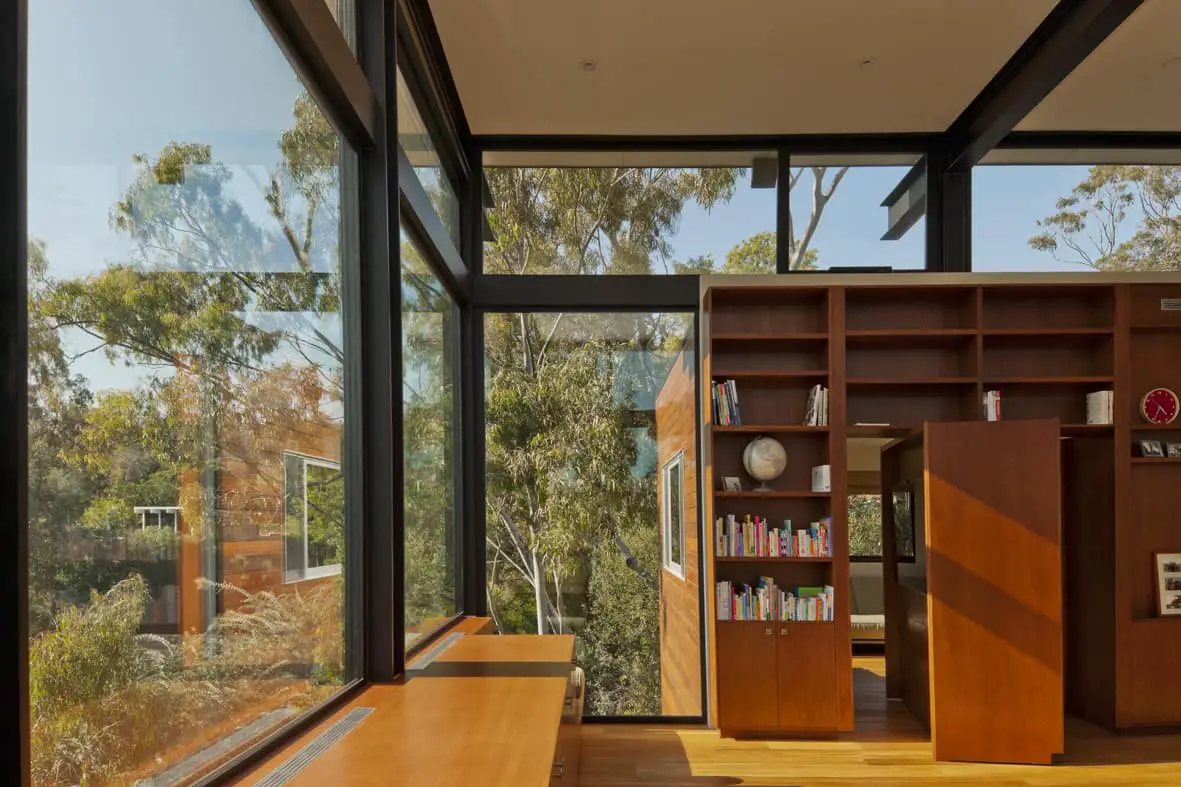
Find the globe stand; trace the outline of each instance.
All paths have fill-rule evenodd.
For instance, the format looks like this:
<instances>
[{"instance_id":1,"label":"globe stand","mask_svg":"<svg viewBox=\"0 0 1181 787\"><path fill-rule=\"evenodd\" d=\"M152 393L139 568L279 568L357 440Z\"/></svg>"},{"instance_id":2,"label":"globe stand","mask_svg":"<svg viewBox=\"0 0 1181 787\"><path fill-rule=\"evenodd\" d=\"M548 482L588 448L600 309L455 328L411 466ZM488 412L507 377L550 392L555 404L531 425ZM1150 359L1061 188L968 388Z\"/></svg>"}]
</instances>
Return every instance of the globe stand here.
<instances>
[{"instance_id":1,"label":"globe stand","mask_svg":"<svg viewBox=\"0 0 1181 787\"><path fill-rule=\"evenodd\" d=\"M786 452L781 443L766 435L758 435L744 449L742 461L744 468L754 481L759 482L753 491L760 493L770 493L774 491L767 483L782 476L786 465Z\"/></svg>"}]
</instances>

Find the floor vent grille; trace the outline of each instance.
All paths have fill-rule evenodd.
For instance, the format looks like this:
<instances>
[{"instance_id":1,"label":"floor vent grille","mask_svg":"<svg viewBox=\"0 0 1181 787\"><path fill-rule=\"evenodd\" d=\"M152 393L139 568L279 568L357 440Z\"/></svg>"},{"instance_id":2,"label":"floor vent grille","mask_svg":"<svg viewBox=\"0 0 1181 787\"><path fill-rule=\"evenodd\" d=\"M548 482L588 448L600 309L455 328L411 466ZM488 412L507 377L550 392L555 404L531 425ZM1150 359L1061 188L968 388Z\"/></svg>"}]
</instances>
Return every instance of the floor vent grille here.
<instances>
[{"instance_id":1,"label":"floor vent grille","mask_svg":"<svg viewBox=\"0 0 1181 787\"><path fill-rule=\"evenodd\" d=\"M425 669L431 665L435 659L449 647L465 635L461 633L453 633L448 635L418 659L409 667L409 671L420 671Z\"/></svg>"},{"instance_id":2,"label":"floor vent grille","mask_svg":"<svg viewBox=\"0 0 1181 787\"><path fill-rule=\"evenodd\" d=\"M320 755L354 729L374 710L371 706L352 709L259 782L256 787L280 787L286 785L313 762Z\"/></svg>"}]
</instances>

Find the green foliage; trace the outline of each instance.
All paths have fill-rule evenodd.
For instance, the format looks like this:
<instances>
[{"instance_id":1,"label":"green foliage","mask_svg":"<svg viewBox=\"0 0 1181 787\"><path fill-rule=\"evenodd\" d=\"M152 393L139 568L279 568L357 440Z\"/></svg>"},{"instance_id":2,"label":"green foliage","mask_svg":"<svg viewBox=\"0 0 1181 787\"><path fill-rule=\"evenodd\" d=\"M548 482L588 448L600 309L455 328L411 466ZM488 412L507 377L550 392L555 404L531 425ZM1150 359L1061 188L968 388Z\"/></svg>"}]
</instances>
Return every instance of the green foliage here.
<instances>
[{"instance_id":1,"label":"green foliage","mask_svg":"<svg viewBox=\"0 0 1181 787\"><path fill-rule=\"evenodd\" d=\"M596 715L659 715L661 711L660 690L659 593L648 577L660 577L659 532L652 520L622 531L621 536L639 563L639 571L628 566L616 545L608 540L599 543L591 553L588 593L588 622L581 634L583 646L580 659L590 679L587 683L587 712Z\"/></svg>"},{"instance_id":2,"label":"green foliage","mask_svg":"<svg viewBox=\"0 0 1181 787\"><path fill-rule=\"evenodd\" d=\"M726 169L614 168L514 168L486 170L493 198L488 218L496 240L486 248L485 265L488 273L511 274L570 273L636 274L653 272L671 256L670 236L677 228L684 205L691 200L708 209L730 199L743 170Z\"/></svg>"},{"instance_id":3,"label":"green foliage","mask_svg":"<svg viewBox=\"0 0 1181 787\"><path fill-rule=\"evenodd\" d=\"M30 696L36 715L51 715L70 705L98 699L124 687L135 679L137 666L135 638L148 600L147 586L142 577L133 576L115 585L105 596L94 595L87 609L73 608L65 610L57 620L55 629L34 639L30 646Z\"/></svg>"},{"instance_id":4,"label":"green foliage","mask_svg":"<svg viewBox=\"0 0 1181 787\"><path fill-rule=\"evenodd\" d=\"M882 526L882 508L880 495L850 495L848 501L848 517L849 555L854 556L881 557L883 533Z\"/></svg>"},{"instance_id":5,"label":"green foliage","mask_svg":"<svg viewBox=\"0 0 1181 787\"><path fill-rule=\"evenodd\" d=\"M1049 253L1060 261L1089 266L1100 270L1181 271L1181 167L1155 166L1120 166L1104 165L1090 168L1086 179L1057 201L1055 213L1037 222L1043 231L1029 240L1031 248Z\"/></svg>"}]
</instances>

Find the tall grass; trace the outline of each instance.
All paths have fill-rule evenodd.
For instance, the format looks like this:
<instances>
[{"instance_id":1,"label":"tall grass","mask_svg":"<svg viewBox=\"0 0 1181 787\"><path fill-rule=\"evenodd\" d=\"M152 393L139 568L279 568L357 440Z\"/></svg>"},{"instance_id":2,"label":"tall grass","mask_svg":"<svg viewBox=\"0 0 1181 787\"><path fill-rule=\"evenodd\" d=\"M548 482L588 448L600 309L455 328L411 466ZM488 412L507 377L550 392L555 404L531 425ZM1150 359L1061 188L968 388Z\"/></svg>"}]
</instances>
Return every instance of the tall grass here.
<instances>
[{"instance_id":1,"label":"tall grass","mask_svg":"<svg viewBox=\"0 0 1181 787\"><path fill-rule=\"evenodd\" d=\"M342 581L338 578L304 593L280 595L269 592L253 594L228 585L217 585L220 592L242 594L241 609L218 617L208 632L179 640L137 633L150 597L144 578L134 574L82 606L63 611L51 628L30 642L31 747L33 776L38 784L55 785L126 783L129 772L159 772L173 763L163 758L164 752L210 730L239 712L249 715L250 707L288 696L294 704L314 702L327 694L343 675Z\"/></svg>"}]
</instances>

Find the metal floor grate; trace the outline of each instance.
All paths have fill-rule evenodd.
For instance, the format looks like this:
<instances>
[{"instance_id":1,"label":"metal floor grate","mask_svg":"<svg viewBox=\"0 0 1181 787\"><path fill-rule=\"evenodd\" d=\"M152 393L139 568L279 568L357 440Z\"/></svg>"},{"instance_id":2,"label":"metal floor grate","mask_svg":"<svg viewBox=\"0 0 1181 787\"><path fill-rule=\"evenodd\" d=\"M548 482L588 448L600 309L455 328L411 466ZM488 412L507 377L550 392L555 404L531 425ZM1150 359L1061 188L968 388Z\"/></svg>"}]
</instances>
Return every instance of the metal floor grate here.
<instances>
[{"instance_id":1,"label":"metal floor grate","mask_svg":"<svg viewBox=\"0 0 1181 787\"><path fill-rule=\"evenodd\" d=\"M280 787L287 784L314 761L320 755L354 729L370 714L375 710L371 706L351 709L336 722L257 783L256 787Z\"/></svg>"},{"instance_id":2,"label":"metal floor grate","mask_svg":"<svg viewBox=\"0 0 1181 787\"><path fill-rule=\"evenodd\" d=\"M463 638L464 634L460 633L453 633L448 635L418 659L408 669L408 671L420 671L425 669L430 666L437 657L449 647L457 641Z\"/></svg>"}]
</instances>

